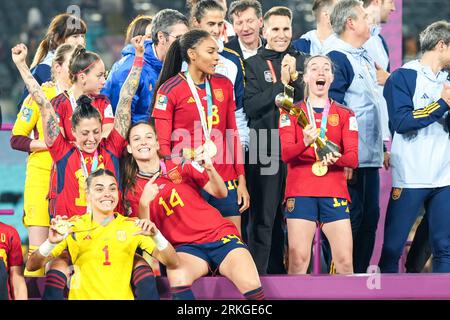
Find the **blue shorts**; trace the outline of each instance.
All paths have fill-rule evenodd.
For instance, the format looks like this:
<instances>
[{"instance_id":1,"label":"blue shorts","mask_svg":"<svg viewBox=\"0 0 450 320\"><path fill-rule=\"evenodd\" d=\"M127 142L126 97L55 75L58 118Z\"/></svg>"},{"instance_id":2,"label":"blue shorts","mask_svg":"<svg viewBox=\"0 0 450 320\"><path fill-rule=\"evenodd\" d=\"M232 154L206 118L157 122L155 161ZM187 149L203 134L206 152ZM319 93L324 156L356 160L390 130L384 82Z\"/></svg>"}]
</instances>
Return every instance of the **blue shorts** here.
<instances>
[{"instance_id":1,"label":"blue shorts","mask_svg":"<svg viewBox=\"0 0 450 320\"><path fill-rule=\"evenodd\" d=\"M239 207L237 203L237 180L232 180L225 182L228 190L228 196L224 198L216 198L211 195L202 189L202 196L208 203L219 211L223 217L240 216Z\"/></svg>"},{"instance_id":2,"label":"blue shorts","mask_svg":"<svg viewBox=\"0 0 450 320\"><path fill-rule=\"evenodd\" d=\"M285 217L288 219L301 219L313 221L317 221L323 223L327 223L350 218L349 212L348 201L342 198L318 197L291 197L286 199L285 210Z\"/></svg>"},{"instance_id":3,"label":"blue shorts","mask_svg":"<svg viewBox=\"0 0 450 320\"><path fill-rule=\"evenodd\" d=\"M182 252L187 253L205 260L208 264L212 272L215 272L228 254L233 250L239 248L244 248L248 250L247 246L243 243L239 237L235 235L227 235L218 241L210 242L202 244L188 244L179 246L176 248L176 252Z\"/></svg>"}]
</instances>

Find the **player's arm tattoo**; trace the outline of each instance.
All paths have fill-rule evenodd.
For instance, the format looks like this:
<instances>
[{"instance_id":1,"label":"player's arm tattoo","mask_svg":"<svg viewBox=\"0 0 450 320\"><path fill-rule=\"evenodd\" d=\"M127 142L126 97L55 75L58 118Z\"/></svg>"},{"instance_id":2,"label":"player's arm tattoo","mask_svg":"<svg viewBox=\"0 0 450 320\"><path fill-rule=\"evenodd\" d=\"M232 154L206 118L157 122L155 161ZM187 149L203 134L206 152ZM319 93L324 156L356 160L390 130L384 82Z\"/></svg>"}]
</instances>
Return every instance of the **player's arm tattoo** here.
<instances>
[{"instance_id":1,"label":"player's arm tattoo","mask_svg":"<svg viewBox=\"0 0 450 320\"><path fill-rule=\"evenodd\" d=\"M139 82L142 69L142 66L133 65L127 78L121 89L118 103L115 116L114 127L119 133L122 137L126 138L127 132L130 126L131 122L131 103L134 96L139 85Z\"/></svg>"},{"instance_id":2,"label":"player's arm tattoo","mask_svg":"<svg viewBox=\"0 0 450 320\"><path fill-rule=\"evenodd\" d=\"M37 104L39 108L42 117L45 142L48 146L52 146L56 138L59 134L60 130L56 114L50 102L49 102L42 89L29 70L28 66L25 65L21 67L20 66L19 70L27 88L31 96Z\"/></svg>"}]
</instances>

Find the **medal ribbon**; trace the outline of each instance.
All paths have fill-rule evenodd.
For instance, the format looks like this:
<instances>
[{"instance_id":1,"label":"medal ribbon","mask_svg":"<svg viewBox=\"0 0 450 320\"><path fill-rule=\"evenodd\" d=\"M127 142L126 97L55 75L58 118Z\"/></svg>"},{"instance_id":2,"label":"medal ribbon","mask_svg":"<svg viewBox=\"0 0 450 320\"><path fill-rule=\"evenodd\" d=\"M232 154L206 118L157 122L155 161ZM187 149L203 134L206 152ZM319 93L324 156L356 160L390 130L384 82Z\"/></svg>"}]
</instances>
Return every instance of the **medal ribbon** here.
<instances>
[{"instance_id":1,"label":"medal ribbon","mask_svg":"<svg viewBox=\"0 0 450 320\"><path fill-rule=\"evenodd\" d=\"M328 116L331 105L329 100L328 98L324 109L322 113L321 125L320 130L320 135L319 133L320 138L325 139L325 137L327 121ZM313 107L310 105L309 100L306 100L307 112L310 123L313 127L315 129L317 129L316 122L315 120ZM314 148L316 152L317 146L318 145L314 144ZM316 153L316 157L318 160L317 152L314 153Z\"/></svg>"},{"instance_id":2,"label":"medal ribbon","mask_svg":"<svg viewBox=\"0 0 450 320\"><path fill-rule=\"evenodd\" d=\"M210 134L212 127L212 105L213 107L211 88L209 82L207 78L205 78L205 85L207 100L207 116L205 120L205 112L193 80L191 76L187 70L186 72L186 79L192 94L196 102L197 107L206 141L210 140Z\"/></svg>"}]
</instances>

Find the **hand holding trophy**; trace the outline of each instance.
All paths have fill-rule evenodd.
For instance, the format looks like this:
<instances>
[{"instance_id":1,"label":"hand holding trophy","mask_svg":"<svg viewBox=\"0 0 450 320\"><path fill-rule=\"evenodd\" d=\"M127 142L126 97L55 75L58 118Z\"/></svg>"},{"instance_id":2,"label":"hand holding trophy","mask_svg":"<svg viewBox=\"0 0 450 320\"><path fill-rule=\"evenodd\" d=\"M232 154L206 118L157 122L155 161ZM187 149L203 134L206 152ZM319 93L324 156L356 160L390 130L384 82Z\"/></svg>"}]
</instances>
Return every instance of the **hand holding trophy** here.
<instances>
[{"instance_id":1,"label":"hand holding trophy","mask_svg":"<svg viewBox=\"0 0 450 320\"><path fill-rule=\"evenodd\" d=\"M337 144L327 139L324 135L317 137L314 143L314 147L316 151L317 160L312 167L312 172L318 176L322 176L326 174L329 168L323 163L329 163L327 155L339 155L340 148ZM275 103L277 107L287 112L291 115L297 118L297 122L303 130L308 126L313 126L315 129L315 122L311 121L311 124L303 109L294 106L293 100L294 94L294 88L288 85L285 85L284 93L278 94L275 99Z\"/></svg>"}]
</instances>

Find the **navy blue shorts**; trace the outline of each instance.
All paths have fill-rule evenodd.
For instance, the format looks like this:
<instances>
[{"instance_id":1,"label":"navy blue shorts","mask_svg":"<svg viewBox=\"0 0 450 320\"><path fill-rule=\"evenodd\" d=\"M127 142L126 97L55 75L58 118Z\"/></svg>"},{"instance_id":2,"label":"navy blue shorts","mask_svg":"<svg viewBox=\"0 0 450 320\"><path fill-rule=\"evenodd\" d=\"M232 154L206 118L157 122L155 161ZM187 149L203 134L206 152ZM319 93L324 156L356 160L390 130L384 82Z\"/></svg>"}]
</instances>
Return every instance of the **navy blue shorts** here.
<instances>
[{"instance_id":1,"label":"navy blue shorts","mask_svg":"<svg viewBox=\"0 0 450 320\"><path fill-rule=\"evenodd\" d=\"M288 219L301 219L313 221L317 221L323 223L327 223L350 218L349 212L348 201L342 198L318 197L291 197L286 199L285 210L285 217Z\"/></svg>"},{"instance_id":2,"label":"navy blue shorts","mask_svg":"<svg viewBox=\"0 0 450 320\"><path fill-rule=\"evenodd\" d=\"M239 207L237 203L237 180L232 180L225 182L228 190L228 196L225 198L216 198L211 195L202 189L202 196L208 203L219 211L223 217L240 216Z\"/></svg>"},{"instance_id":3,"label":"navy blue shorts","mask_svg":"<svg viewBox=\"0 0 450 320\"><path fill-rule=\"evenodd\" d=\"M200 258L206 261L210 267L211 271L215 272L228 254L233 250L239 248L244 248L248 250L247 246L243 243L239 237L235 235L227 235L218 241L201 244L190 244L178 246L176 249L176 252L182 252L190 254Z\"/></svg>"}]
</instances>

